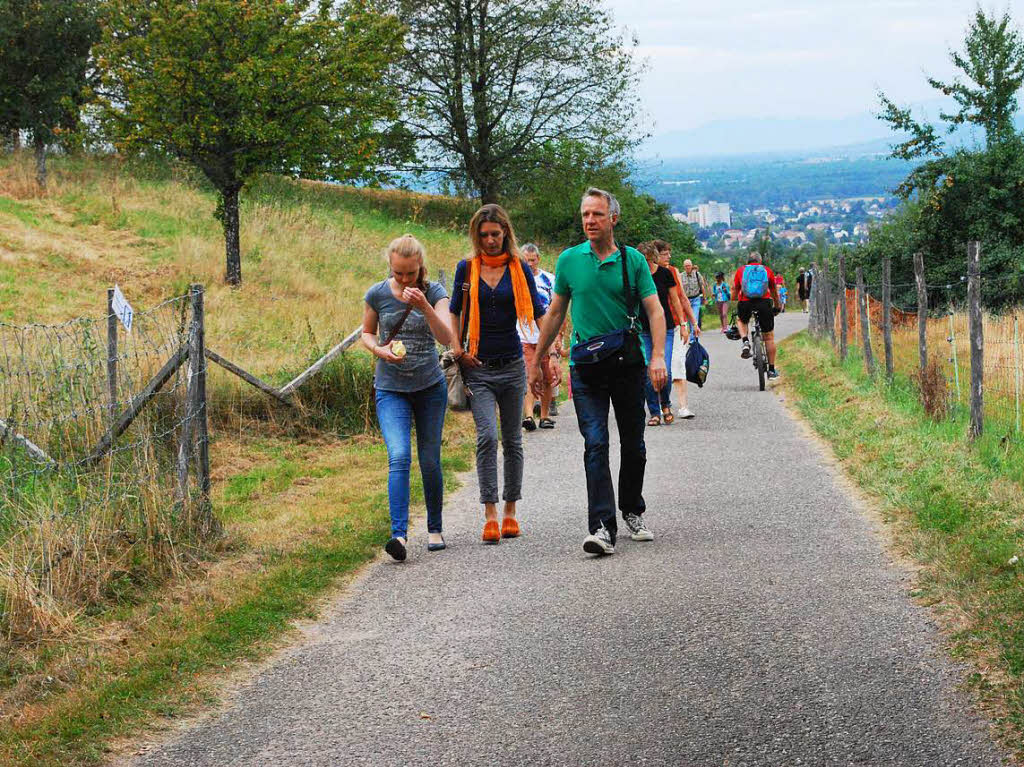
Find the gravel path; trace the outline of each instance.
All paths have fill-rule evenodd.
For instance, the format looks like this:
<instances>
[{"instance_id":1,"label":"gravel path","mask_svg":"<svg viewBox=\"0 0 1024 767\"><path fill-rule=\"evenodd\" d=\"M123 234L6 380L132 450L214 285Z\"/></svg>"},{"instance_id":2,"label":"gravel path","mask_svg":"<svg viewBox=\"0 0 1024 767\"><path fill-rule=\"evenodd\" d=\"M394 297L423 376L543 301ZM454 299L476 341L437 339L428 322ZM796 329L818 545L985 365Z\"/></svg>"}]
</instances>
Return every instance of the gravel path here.
<instances>
[{"instance_id":1,"label":"gravel path","mask_svg":"<svg viewBox=\"0 0 1024 767\"><path fill-rule=\"evenodd\" d=\"M963 672L946 659L929 612L910 603L910 577L884 554L881 538L773 392L758 393L753 368L738 359L738 347L716 331L707 333L712 366L708 387L690 392L697 419L648 430L647 502L655 543L635 543L621 535L615 556L594 560L581 550L586 518L581 440L569 406L554 431L526 434L526 496L521 508L524 538L482 547L475 477L449 502L446 513L448 551L427 555L423 519L416 523L410 559L402 565L379 560L343 595L306 642L285 654L241 690L227 708L136 760L135 765L277 765L797 765L996 765L1001 761L983 723L967 711L966 696L955 688ZM806 314L780 316L782 334L804 327ZM731 467L735 455L742 456L742 473Z\"/></svg>"}]
</instances>

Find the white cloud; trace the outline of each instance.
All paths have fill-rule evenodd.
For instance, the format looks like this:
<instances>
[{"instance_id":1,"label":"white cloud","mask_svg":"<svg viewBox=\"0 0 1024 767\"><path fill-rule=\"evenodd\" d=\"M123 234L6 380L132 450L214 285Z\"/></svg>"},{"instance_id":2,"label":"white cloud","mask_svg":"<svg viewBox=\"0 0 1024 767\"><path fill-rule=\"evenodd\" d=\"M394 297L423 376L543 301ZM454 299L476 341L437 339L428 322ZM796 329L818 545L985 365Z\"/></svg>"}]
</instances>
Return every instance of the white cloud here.
<instances>
[{"instance_id":1,"label":"white cloud","mask_svg":"<svg viewBox=\"0 0 1024 767\"><path fill-rule=\"evenodd\" d=\"M642 88L647 110L657 123L656 132L723 119L748 116L779 117L795 115L837 117L876 108L876 89L880 88L899 102L925 100L935 95L925 81L924 72L943 78L952 75L947 50L958 47L977 0L719 0L607 0L617 22L637 34L640 54L651 63Z\"/></svg>"}]
</instances>

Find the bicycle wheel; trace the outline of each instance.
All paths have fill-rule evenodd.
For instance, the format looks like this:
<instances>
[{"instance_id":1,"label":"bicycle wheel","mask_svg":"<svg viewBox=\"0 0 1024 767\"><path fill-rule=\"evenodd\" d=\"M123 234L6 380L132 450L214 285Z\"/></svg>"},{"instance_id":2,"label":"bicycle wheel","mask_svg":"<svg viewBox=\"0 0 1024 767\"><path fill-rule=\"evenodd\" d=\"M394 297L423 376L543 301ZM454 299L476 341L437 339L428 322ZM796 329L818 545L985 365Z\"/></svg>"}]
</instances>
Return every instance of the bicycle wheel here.
<instances>
[{"instance_id":1,"label":"bicycle wheel","mask_svg":"<svg viewBox=\"0 0 1024 767\"><path fill-rule=\"evenodd\" d=\"M767 367L765 346L760 333L755 336L753 347L754 365L757 371L760 391L764 391L766 386L766 373Z\"/></svg>"}]
</instances>

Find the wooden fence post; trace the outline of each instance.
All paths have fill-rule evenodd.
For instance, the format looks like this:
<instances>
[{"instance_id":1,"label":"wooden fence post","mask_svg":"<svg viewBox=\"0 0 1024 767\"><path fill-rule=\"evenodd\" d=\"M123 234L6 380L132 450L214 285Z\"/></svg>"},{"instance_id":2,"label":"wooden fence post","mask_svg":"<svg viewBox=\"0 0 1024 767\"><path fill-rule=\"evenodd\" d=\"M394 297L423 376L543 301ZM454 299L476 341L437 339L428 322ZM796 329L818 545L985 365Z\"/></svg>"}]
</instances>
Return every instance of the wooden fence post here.
<instances>
[{"instance_id":1,"label":"wooden fence post","mask_svg":"<svg viewBox=\"0 0 1024 767\"><path fill-rule=\"evenodd\" d=\"M446 273L443 267L438 269L438 280L441 285L445 288L446 292L449 292L447 282L447 278Z\"/></svg>"},{"instance_id":2,"label":"wooden fence post","mask_svg":"<svg viewBox=\"0 0 1024 767\"><path fill-rule=\"evenodd\" d=\"M219 532L219 525L213 516L210 501L209 441L207 417L205 336L204 291L202 284L194 284L190 288L192 314L188 342L186 410L179 441L178 466L178 496L188 516L189 528L204 538ZM195 468L198 497L195 504L190 503L188 495L188 479L190 462Z\"/></svg>"},{"instance_id":3,"label":"wooden fence post","mask_svg":"<svg viewBox=\"0 0 1024 767\"><path fill-rule=\"evenodd\" d=\"M1021 412L1022 365L1020 345L1019 322L1017 315L1014 315L1014 360L1015 382L1015 421L1016 431L1019 435L1022 429Z\"/></svg>"},{"instance_id":4,"label":"wooden fence post","mask_svg":"<svg viewBox=\"0 0 1024 767\"><path fill-rule=\"evenodd\" d=\"M875 366L871 347L869 331L869 317L863 271L861 267L856 267L857 297L862 336L863 350L866 370L869 376L873 378L875 373Z\"/></svg>"},{"instance_id":5,"label":"wooden fence post","mask_svg":"<svg viewBox=\"0 0 1024 767\"><path fill-rule=\"evenodd\" d=\"M970 437L974 440L983 433L984 403L983 389L984 375L984 355L980 260L980 242L974 241L968 243L968 286L969 326L971 353Z\"/></svg>"},{"instance_id":6,"label":"wooden fence post","mask_svg":"<svg viewBox=\"0 0 1024 767\"><path fill-rule=\"evenodd\" d=\"M834 346L836 342L836 333L834 315L834 309L832 297L831 274L827 257L823 257L822 262L822 274L823 278L822 291L820 295L822 306L822 313L821 317L824 324L824 329L828 334L832 345Z\"/></svg>"},{"instance_id":7,"label":"wooden fence post","mask_svg":"<svg viewBox=\"0 0 1024 767\"><path fill-rule=\"evenodd\" d=\"M883 277L882 281L883 299L883 330L886 376L889 382L893 382L894 372L892 326L891 291L891 257L886 255L883 262Z\"/></svg>"},{"instance_id":8,"label":"wooden fence post","mask_svg":"<svg viewBox=\"0 0 1024 767\"><path fill-rule=\"evenodd\" d=\"M839 259L840 314L840 360L845 361L848 354L848 313L846 297L846 282L845 253L841 253Z\"/></svg>"},{"instance_id":9,"label":"wooden fence post","mask_svg":"<svg viewBox=\"0 0 1024 767\"><path fill-rule=\"evenodd\" d=\"M113 304L114 288L107 288L107 339L108 343L107 370L109 395L112 418L115 413L118 399L117 392L118 320L114 313Z\"/></svg>"},{"instance_id":10,"label":"wooden fence post","mask_svg":"<svg viewBox=\"0 0 1024 767\"><path fill-rule=\"evenodd\" d=\"M928 301L923 256L922 252L916 252L913 257L917 292L918 336L920 374L924 375L927 364L927 335Z\"/></svg>"}]
</instances>

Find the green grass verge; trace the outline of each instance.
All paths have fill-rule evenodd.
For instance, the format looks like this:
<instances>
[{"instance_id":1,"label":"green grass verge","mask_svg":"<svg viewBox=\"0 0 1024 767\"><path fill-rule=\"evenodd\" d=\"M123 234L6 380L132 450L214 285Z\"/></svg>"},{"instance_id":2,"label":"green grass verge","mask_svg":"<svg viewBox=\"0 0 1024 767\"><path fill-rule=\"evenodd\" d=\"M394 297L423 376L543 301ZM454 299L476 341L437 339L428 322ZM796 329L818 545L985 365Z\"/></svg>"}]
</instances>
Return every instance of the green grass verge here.
<instances>
[{"instance_id":1,"label":"green grass verge","mask_svg":"<svg viewBox=\"0 0 1024 767\"><path fill-rule=\"evenodd\" d=\"M227 483L217 511L222 520L256 517L299 477L333 477L346 501L325 530L318 526L296 548L263 552L257 571L248 573L232 598L208 610L166 601L152 605L154 621L143 648L126 665L91 675L62 700L33 721L0 729L0 763L30 767L98 764L115 739L135 736L157 717L178 715L214 699L213 679L241 661L263 658L279 644L295 619L316 617L321 600L341 578L376 556L389 534L386 485L379 482L358 483L356 477L343 478L344 469L328 468L300 471L293 461L271 455L271 462L236 476ZM445 446L443 462L448 490L457 486L456 474L470 468L474 442L463 432L453 430L457 436ZM386 453L382 444L351 443L344 446L332 465L344 467L346 455L355 462L386 465ZM412 500L415 505L422 501L422 489L417 472L413 472ZM318 495L316 503L331 503L329 491Z\"/></svg>"},{"instance_id":2,"label":"green grass verge","mask_svg":"<svg viewBox=\"0 0 1024 767\"><path fill-rule=\"evenodd\" d=\"M934 422L923 410L910 382L898 379L894 385L871 381L864 372L862 358L853 355L841 365L829 347L800 334L784 342L779 356L787 391L792 395L797 409L816 431L831 444L844 469L877 503L894 533L897 547L922 565L914 596L935 608L948 631L951 655L974 666L968 682L981 706L993 718L1006 745L1024 757L1024 501L1024 442L1012 434L1012 425L995 421L987 424L985 435L972 444L967 438L965 418Z\"/></svg>"}]
</instances>

